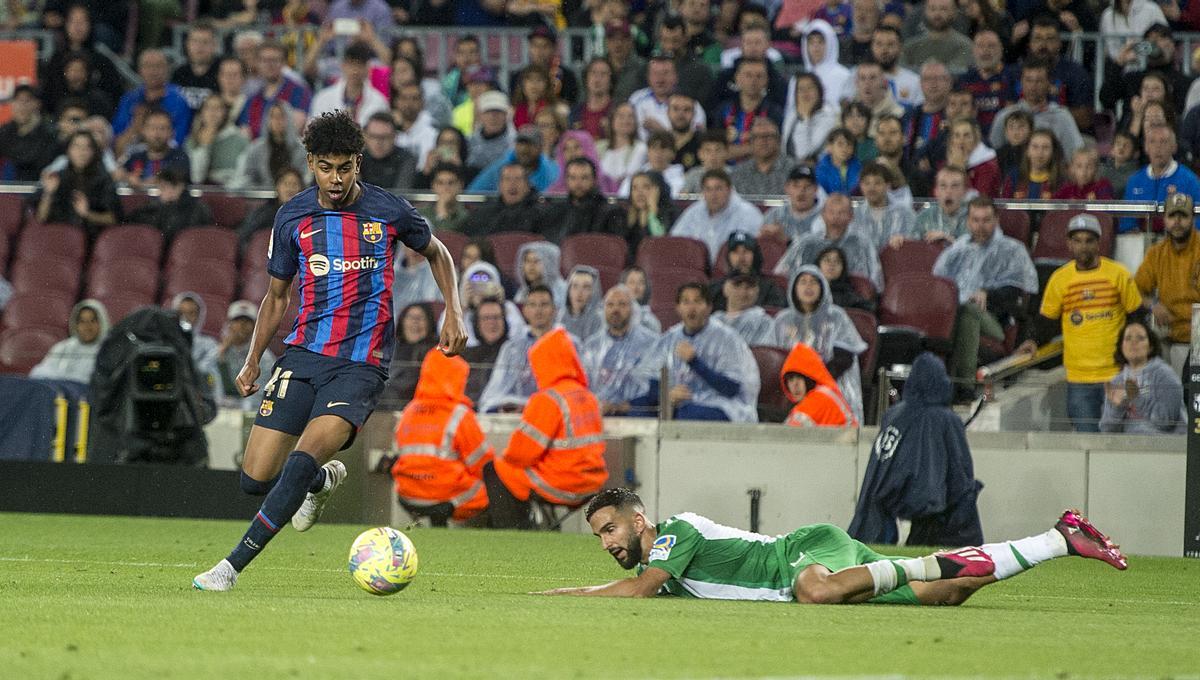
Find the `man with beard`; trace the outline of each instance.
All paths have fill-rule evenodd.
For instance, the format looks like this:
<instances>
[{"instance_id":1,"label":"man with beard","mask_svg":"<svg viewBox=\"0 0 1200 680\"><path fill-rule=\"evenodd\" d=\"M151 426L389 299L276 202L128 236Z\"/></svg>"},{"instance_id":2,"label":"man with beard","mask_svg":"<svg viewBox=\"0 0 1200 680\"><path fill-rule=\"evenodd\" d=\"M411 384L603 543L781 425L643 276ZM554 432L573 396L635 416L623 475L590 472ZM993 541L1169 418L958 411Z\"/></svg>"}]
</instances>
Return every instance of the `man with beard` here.
<instances>
[{"instance_id":1,"label":"man with beard","mask_svg":"<svg viewBox=\"0 0 1200 680\"><path fill-rule=\"evenodd\" d=\"M604 415L623 415L630 411L629 401L638 396L637 385L631 374L643 355L657 342L658 335L637 321L634 316L641 313L632 292L625 286L620 284L608 290L604 297L604 309L605 327L583 341L581 352L583 362L589 378L589 385L600 401Z\"/></svg>"},{"instance_id":2,"label":"man with beard","mask_svg":"<svg viewBox=\"0 0 1200 680\"><path fill-rule=\"evenodd\" d=\"M646 61L634 52L631 27L626 20L616 19L606 23L604 44L606 57L611 65L613 72L613 89L612 96L614 102L627 101L634 92L645 87Z\"/></svg>"},{"instance_id":3,"label":"man with beard","mask_svg":"<svg viewBox=\"0 0 1200 680\"><path fill-rule=\"evenodd\" d=\"M581 233L597 233L622 234L625 229L625 214L616 205L612 205L598 190L595 164L587 157L577 157L568 162L565 169L568 193L564 198L552 201L546 209L547 218L536 225L536 231L552 242L560 244L568 236Z\"/></svg>"},{"instance_id":4,"label":"man with beard","mask_svg":"<svg viewBox=\"0 0 1200 680\"><path fill-rule=\"evenodd\" d=\"M1181 370L1190 348L1191 336L1191 305L1200 302L1200 293L1195 285L1195 272L1200 271L1200 236L1196 235L1193 197L1183 193L1175 193L1168 197L1164 205L1165 230L1168 237L1150 247L1135 276L1135 282L1143 296L1143 306L1148 308L1162 335L1164 356L1177 373Z\"/></svg>"},{"instance_id":5,"label":"man with beard","mask_svg":"<svg viewBox=\"0 0 1200 680\"><path fill-rule=\"evenodd\" d=\"M923 35L907 41L903 49L903 61L908 67L917 68L930 61L942 62L953 73L963 73L971 64L971 40L955 29L953 25L958 13L954 0L925 0L924 17L927 31Z\"/></svg>"},{"instance_id":6,"label":"man with beard","mask_svg":"<svg viewBox=\"0 0 1200 680\"><path fill-rule=\"evenodd\" d=\"M889 200L898 203L911 204L915 195L927 196L932 189L928 174L920 171L908 156L904 140L905 122L894 115L884 114L874 121L876 128L875 140L878 152L876 162L889 168L891 176L889 183Z\"/></svg>"},{"instance_id":7,"label":"man with beard","mask_svg":"<svg viewBox=\"0 0 1200 680\"><path fill-rule=\"evenodd\" d=\"M647 68L647 78L648 86L637 91L630 95L629 102L633 107L637 116L640 138L646 141L652 132L667 130L671 125L668 115L670 95L679 89L689 92L695 92L690 88L677 88L679 81L675 63L670 56L660 54L652 57ZM703 128L706 122L705 114L699 103L694 102L692 121L692 127Z\"/></svg>"},{"instance_id":8,"label":"man with beard","mask_svg":"<svg viewBox=\"0 0 1200 680\"><path fill-rule=\"evenodd\" d=\"M4 180L28 182L38 181L43 168L55 158L57 147L56 132L49 119L42 116L40 99L36 90L29 84L20 84L14 88L10 104L11 120L0 126L0 169Z\"/></svg>"},{"instance_id":9,"label":"man with beard","mask_svg":"<svg viewBox=\"0 0 1200 680\"><path fill-rule=\"evenodd\" d=\"M1084 144L1075 112L1069 111L1053 99L1052 92L1051 67L1048 62L1032 59L1023 63L1021 70L1021 99L1016 103L1001 110L994 119L990 135L990 146L996 150L1004 146L1004 121L1015 110L1025 110L1033 116L1035 128L1048 128L1063 147L1064 156L1069 157Z\"/></svg>"},{"instance_id":10,"label":"man with beard","mask_svg":"<svg viewBox=\"0 0 1200 680\"><path fill-rule=\"evenodd\" d=\"M674 92L668 98L667 118L675 141L676 152L673 163L679 165L686 171L690 170L699 164L698 153L701 141L701 133L694 124L694 112L697 101L690 95L684 92Z\"/></svg>"},{"instance_id":11,"label":"man with beard","mask_svg":"<svg viewBox=\"0 0 1200 680\"><path fill-rule=\"evenodd\" d=\"M1094 92L1092 80L1087 70L1078 63L1064 56L1058 20L1054 16L1042 15L1033 20L1029 39L1028 58L1047 62L1051 86L1049 96L1052 101L1068 108L1079 130L1089 132L1092 128L1092 120Z\"/></svg>"},{"instance_id":12,"label":"man with beard","mask_svg":"<svg viewBox=\"0 0 1200 680\"><path fill-rule=\"evenodd\" d=\"M923 99L918 74L899 65L901 50L901 39L899 31L892 26L882 25L877 27L872 35L871 52L871 60L881 68L891 95L899 104L910 106L922 104ZM841 99L863 99L863 94L857 91L861 86L857 78L847 79Z\"/></svg>"},{"instance_id":13,"label":"man with beard","mask_svg":"<svg viewBox=\"0 0 1200 680\"><path fill-rule=\"evenodd\" d=\"M1027 538L913 558L881 556L833 525L823 524L804 526L786 535L770 537L721 525L694 513L680 513L656 525L646 515L642 500L628 488L605 489L589 502L585 517L604 549L626 570L637 569L639 575L598 586L554 589L542 594L623 597L649 597L660 594L708 599L794 601L804 604L870 603L960 605L981 587L1023 572L1046 560L1072 555L1102 561L1122 571L1127 568L1126 558L1114 544L1075 509L1064 512L1051 530Z\"/></svg>"},{"instance_id":14,"label":"man with beard","mask_svg":"<svg viewBox=\"0 0 1200 680\"><path fill-rule=\"evenodd\" d=\"M172 144L171 116L163 110L152 110L144 115L141 131L142 143L132 146L114 173L114 180L127 182L133 188L139 190L156 184L158 175L162 170L170 167L179 169L186 182L190 172L190 162L185 150Z\"/></svg>"},{"instance_id":15,"label":"man with beard","mask_svg":"<svg viewBox=\"0 0 1200 680\"><path fill-rule=\"evenodd\" d=\"M783 193L785 183L796 162L792 157L783 153L780 142L781 138L778 125L772 119L761 117L754 120L749 137L750 157L737 164L730 173L735 189L745 195L777 195Z\"/></svg>"}]
</instances>

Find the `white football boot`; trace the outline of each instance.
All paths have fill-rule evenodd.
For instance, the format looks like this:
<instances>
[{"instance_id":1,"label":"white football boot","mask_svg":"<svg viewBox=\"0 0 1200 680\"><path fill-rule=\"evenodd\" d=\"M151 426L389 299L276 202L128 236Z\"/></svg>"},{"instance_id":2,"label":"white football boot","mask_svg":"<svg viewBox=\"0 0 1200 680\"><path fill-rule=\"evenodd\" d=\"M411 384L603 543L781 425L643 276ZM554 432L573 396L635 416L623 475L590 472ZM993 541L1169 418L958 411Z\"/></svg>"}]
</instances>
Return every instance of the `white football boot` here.
<instances>
[{"instance_id":1,"label":"white football boot","mask_svg":"<svg viewBox=\"0 0 1200 680\"><path fill-rule=\"evenodd\" d=\"M347 474L346 468L342 462L336 459L326 463L323 467L326 472L326 480L324 488L320 491L315 493L309 492L298 511L294 514L291 520L292 525L296 531L303 532L311 528L319 519L325 504L336 489L344 480Z\"/></svg>"},{"instance_id":2,"label":"white football boot","mask_svg":"<svg viewBox=\"0 0 1200 680\"><path fill-rule=\"evenodd\" d=\"M227 559L223 559L215 566L209 570L194 577L192 584L194 588L204 591L230 591L236 583L238 573Z\"/></svg>"}]
</instances>

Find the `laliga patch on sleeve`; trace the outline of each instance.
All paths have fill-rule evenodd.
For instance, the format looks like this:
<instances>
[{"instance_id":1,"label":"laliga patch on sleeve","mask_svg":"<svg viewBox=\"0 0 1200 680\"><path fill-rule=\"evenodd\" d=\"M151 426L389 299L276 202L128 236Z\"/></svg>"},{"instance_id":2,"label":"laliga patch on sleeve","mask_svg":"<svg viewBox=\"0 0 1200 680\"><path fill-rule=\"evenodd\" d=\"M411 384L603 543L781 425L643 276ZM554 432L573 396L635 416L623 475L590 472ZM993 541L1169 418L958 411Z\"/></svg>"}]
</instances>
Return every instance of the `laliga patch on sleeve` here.
<instances>
[{"instance_id":1,"label":"laliga patch on sleeve","mask_svg":"<svg viewBox=\"0 0 1200 680\"><path fill-rule=\"evenodd\" d=\"M676 542L676 535L664 535L657 538L653 544L649 556L648 562L659 561L664 561L668 560L670 553Z\"/></svg>"}]
</instances>

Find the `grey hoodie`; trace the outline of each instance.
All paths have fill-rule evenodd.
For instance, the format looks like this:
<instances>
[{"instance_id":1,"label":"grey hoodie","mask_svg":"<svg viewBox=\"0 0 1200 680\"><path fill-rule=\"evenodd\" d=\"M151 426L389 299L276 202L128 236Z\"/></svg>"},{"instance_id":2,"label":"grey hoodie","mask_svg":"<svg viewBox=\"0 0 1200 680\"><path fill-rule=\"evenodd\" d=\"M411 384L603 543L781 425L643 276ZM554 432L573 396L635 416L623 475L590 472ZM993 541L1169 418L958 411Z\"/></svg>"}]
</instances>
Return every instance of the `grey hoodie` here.
<instances>
[{"instance_id":1,"label":"grey hoodie","mask_svg":"<svg viewBox=\"0 0 1200 680\"><path fill-rule=\"evenodd\" d=\"M598 270L593 267L585 265L576 265L569 273L567 279L567 300L559 309L557 322L573 335L582 339L586 339L605 327L603 312L603 293ZM592 294L582 311L578 314L571 314L569 300L570 290L570 283L575 274L579 274L591 277L593 283Z\"/></svg>"},{"instance_id":2,"label":"grey hoodie","mask_svg":"<svg viewBox=\"0 0 1200 680\"><path fill-rule=\"evenodd\" d=\"M98 351L109 330L110 325L106 308L100 301L93 299L86 299L77 303L72 309L69 324L69 337L53 345L42 360L31 371L28 377L53 380L64 380L88 384L91 379ZM77 321L82 309L92 309L98 318L100 330L95 341L86 344L77 338Z\"/></svg>"},{"instance_id":3,"label":"grey hoodie","mask_svg":"<svg viewBox=\"0 0 1200 680\"><path fill-rule=\"evenodd\" d=\"M515 303L523 303L528 293L529 286L524 276L522 264L526 252L533 251L540 257L544 269L543 282L553 293L556 307L563 308L566 302L566 282L562 277L560 271L561 254L558 246L547 241L537 241L521 245L517 252L514 271L516 278L520 283L520 287L514 298Z\"/></svg>"},{"instance_id":4,"label":"grey hoodie","mask_svg":"<svg viewBox=\"0 0 1200 680\"><path fill-rule=\"evenodd\" d=\"M202 330L205 322L207 311L206 305L202 297L197 293L190 291L185 291L177 294L172 298L171 309L177 309L180 303L186 299L192 299L199 307L199 313L196 324L189 330L185 328L185 334L190 332L192 340L192 358L198 375L204 377L213 390L213 399L216 400L217 395L216 388L219 382L219 376L217 364L219 357L218 351L219 345L218 341L213 337L203 334Z\"/></svg>"},{"instance_id":5,"label":"grey hoodie","mask_svg":"<svg viewBox=\"0 0 1200 680\"><path fill-rule=\"evenodd\" d=\"M868 348L847 314L842 308L834 304L829 284L816 265L803 265L790 280L788 292L789 309L781 311L775 318L776 344L788 352L798 343L806 344L814 349L826 364L832 359L835 347L855 355L854 363L837 379L837 384L847 402L852 408L858 421L862 422L862 394L860 370L857 356ZM799 307L794 293L797 279L805 273L815 276L821 285L822 295L813 312L805 313Z\"/></svg>"},{"instance_id":6,"label":"grey hoodie","mask_svg":"<svg viewBox=\"0 0 1200 680\"><path fill-rule=\"evenodd\" d=\"M475 334L475 310L469 306L468 286L474 280L482 279L502 288L500 272L492 264L481 260L470 265L461 273L459 289L461 303L464 307L464 322L467 333L467 347L477 347L480 343ZM508 336L521 335L527 333L527 326L518 307L506 299L503 303L508 331ZM440 332L445 316L444 310L438 320L438 327Z\"/></svg>"}]
</instances>

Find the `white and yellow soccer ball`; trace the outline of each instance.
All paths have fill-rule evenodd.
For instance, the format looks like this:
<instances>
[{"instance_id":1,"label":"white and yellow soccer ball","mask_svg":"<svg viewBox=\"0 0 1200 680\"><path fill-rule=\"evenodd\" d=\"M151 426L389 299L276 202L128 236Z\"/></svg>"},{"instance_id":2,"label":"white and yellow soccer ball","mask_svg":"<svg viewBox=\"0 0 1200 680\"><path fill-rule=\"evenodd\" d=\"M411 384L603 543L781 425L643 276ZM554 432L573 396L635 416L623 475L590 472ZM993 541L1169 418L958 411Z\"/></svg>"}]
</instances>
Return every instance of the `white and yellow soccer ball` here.
<instances>
[{"instance_id":1,"label":"white and yellow soccer ball","mask_svg":"<svg viewBox=\"0 0 1200 680\"><path fill-rule=\"evenodd\" d=\"M374 595L390 595L401 591L411 583L418 571L418 556L412 542L404 533L389 527L377 527L361 533L352 544L349 555L348 569L358 586Z\"/></svg>"}]
</instances>

